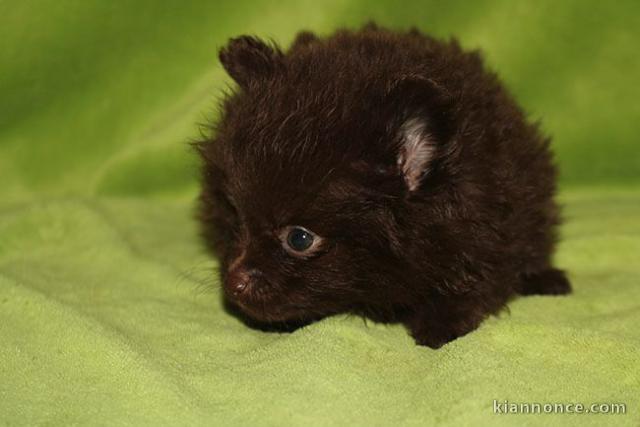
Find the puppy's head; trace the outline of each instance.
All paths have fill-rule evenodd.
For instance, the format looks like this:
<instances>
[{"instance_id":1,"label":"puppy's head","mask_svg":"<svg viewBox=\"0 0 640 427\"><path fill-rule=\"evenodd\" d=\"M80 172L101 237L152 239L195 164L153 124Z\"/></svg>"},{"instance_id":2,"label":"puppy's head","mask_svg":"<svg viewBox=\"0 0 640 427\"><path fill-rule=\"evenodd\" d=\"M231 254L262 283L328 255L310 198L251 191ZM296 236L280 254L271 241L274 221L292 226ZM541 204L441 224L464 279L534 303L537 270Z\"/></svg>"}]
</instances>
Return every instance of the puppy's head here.
<instances>
[{"instance_id":1,"label":"puppy's head","mask_svg":"<svg viewBox=\"0 0 640 427\"><path fill-rule=\"evenodd\" d=\"M320 41L308 33L302 33L288 54L253 37L234 38L220 53L221 62L240 88L224 101L222 119L217 126L215 139L199 146L204 159L203 216L209 237L220 254L224 292L229 301L254 319L268 322L309 319L355 309L383 310L410 297L409 278L412 269L405 256L406 248L413 244L408 212L423 201L425 180L437 181L449 148L444 142L449 138L449 121L445 116L447 98L434 82L408 75L400 75L376 54L376 38L362 38L360 47L346 46L338 40ZM374 52L367 55L353 55L354 50Z\"/></svg>"}]
</instances>

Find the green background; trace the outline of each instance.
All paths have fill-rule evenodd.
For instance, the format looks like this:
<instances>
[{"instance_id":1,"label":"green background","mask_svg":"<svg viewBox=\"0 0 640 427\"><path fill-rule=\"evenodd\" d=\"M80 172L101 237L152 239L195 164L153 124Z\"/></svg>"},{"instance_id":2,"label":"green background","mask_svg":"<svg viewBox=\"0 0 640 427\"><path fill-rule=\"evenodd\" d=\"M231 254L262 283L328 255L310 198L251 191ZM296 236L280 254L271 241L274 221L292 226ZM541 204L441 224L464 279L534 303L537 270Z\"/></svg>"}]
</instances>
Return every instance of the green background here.
<instances>
[{"instance_id":1,"label":"green background","mask_svg":"<svg viewBox=\"0 0 640 427\"><path fill-rule=\"evenodd\" d=\"M640 4L634 1L277 1L0 1L0 424L62 424L387 425L567 424L640 423L640 267L640 150L638 143L640 100ZM396 29L414 26L441 37L456 35L467 48L482 48L490 68L496 70L532 117L551 135L561 173L561 196L567 220L557 260L570 273L576 292L569 298L533 297L515 301L508 312L489 320L476 332L437 351L416 347L402 329L338 315L288 335L251 331L221 310L214 262L201 248L192 214L197 188L197 160L187 143L199 135L199 125L215 118L219 94L232 83L217 63L217 51L229 37L248 32L287 44L300 28L327 34L337 27L360 25L371 19ZM626 402L627 415L493 415L492 399L520 402Z\"/></svg>"}]
</instances>

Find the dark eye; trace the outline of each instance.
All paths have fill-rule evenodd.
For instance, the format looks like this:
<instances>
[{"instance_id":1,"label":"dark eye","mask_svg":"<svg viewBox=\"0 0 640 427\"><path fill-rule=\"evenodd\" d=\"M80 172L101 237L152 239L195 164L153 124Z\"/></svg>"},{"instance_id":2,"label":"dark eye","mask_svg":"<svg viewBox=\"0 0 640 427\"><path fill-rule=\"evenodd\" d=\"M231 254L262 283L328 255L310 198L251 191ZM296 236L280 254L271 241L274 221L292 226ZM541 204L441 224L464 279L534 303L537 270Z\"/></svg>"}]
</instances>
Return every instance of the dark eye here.
<instances>
[{"instance_id":1,"label":"dark eye","mask_svg":"<svg viewBox=\"0 0 640 427\"><path fill-rule=\"evenodd\" d=\"M292 227L288 233L286 238L286 242L291 249L297 252L303 252L310 248L313 245L315 238L314 234L307 230L301 227Z\"/></svg>"}]
</instances>

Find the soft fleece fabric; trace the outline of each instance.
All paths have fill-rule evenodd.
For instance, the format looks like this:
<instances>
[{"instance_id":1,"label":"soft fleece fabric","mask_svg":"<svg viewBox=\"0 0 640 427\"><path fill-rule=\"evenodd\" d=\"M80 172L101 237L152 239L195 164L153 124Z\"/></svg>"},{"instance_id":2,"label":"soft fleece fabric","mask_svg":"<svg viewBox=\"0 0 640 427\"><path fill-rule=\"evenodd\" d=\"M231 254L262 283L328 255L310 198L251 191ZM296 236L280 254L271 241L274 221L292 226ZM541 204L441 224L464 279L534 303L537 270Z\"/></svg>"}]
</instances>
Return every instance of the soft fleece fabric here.
<instances>
[{"instance_id":1,"label":"soft fleece fabric","mask_svg":"<svg viewBox=\"0 0 640 427\"><path fill-rule=\"evenodd\" d=\"M639 425L640 417L640 153L637 147L640 58L637 54L640 8L636 2L536 1L417 2L355 1L303 2L92 1L0 2L0 425L524 425ZM415 346L402 327L380 325L345 316L332 317L290 334L265 333L249 329L222 310L214 261L203 250L192 215L197 186L196 159L186 143L198 135L196 123L215 116L215 98L230 82L216 63L216 50L230 36L249 32L287 43L301 27L324 33L343 25L357 26L370 19L395 28L413 25L442 37L455 33L468 48L482 47L492 68L496 69L534 118L543 118L543 129L552 135L562 173L562 197L566 219L556 263L569 271L576 292L570 297L531 297L517 300L499 318L491 318L477 331L436 351ZM493 400L521 403L626 403L626 415L523 415L494 413Z\"/></svg>"}]
</instances>

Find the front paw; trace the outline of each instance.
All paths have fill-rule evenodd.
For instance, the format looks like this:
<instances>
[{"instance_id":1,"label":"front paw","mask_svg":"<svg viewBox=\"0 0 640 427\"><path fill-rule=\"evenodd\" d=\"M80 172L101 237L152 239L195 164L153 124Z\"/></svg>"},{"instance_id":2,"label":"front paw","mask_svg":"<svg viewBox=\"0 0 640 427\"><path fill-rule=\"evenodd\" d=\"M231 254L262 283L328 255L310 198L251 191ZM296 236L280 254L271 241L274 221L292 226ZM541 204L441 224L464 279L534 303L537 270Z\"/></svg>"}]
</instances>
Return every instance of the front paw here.
<instances>
[{"instance_id":1,"label":"front paw","mask_svg":"<svg viewBox=\"0 0 640 427\"><path fill-rule=\"evenodd\" d=\"M452 341L468 332L460 333L451 328L440 326L434 326L431 328L422 328L411 330L411 334L417 344L420 345L427 346L433 349L437 349L441 347L445 344Z\"/></svg>"},{"instance_id":2,"label":"front paw","mask_svg":"<svg viewBox=\"0 0 640 427\"><path fill-rule=\"evenodd\" d=\"M481 309L482 305L465 304L458 301L453 301L448 304L443 303L439 305L439 309L433 309L416 312L404 322L418 345L424 345L434 349L440 348L445 344L454 340L476 329L485 317L486 313Z\"/></svg>"}]
</instances>

